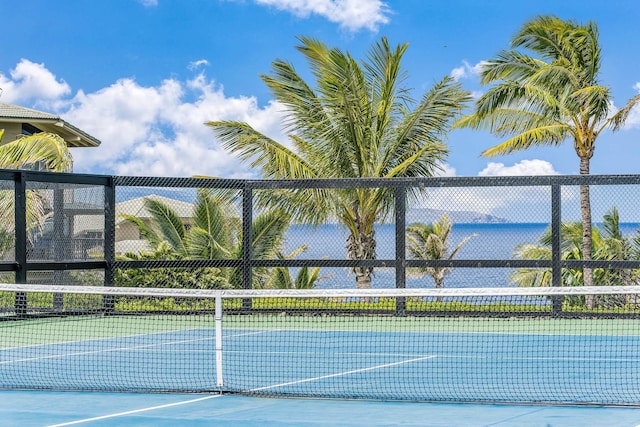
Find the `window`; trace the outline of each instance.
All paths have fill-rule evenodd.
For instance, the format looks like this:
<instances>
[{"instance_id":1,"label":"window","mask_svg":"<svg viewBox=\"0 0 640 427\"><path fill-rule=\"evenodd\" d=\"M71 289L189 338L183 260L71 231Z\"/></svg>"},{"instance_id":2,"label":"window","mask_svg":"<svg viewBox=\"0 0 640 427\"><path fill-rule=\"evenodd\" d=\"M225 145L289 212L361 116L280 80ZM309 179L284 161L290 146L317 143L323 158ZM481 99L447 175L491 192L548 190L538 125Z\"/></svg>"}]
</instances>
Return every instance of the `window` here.
<instances>
[{"instance_id":1,"label":"window","mask_svg":"<svg viewBox=\"0 0 640 427\"><path fill-rule=\"evenodd\" d=\"M33 134L43 132L40 129L28 123L23 123L22 126L21 133L28 136Z\"/></svg>"}]
</instances>

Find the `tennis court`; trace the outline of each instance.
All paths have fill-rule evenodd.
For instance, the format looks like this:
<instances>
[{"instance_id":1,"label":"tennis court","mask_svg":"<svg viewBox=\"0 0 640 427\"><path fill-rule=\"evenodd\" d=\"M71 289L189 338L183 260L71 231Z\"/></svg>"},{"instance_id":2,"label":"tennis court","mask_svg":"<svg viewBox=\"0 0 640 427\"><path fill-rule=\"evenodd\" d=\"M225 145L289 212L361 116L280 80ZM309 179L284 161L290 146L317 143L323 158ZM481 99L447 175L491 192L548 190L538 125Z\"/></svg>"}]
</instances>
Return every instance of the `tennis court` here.
<instances>
[{"instance_id":1,"label":"tennis court","mask_svg":"<svg viewBox=\"0 0 640 427\"><path fill-rule=\"evenodd\" d=\"M37 415L34 424L15 422L20 425L136 425L171 425L207 425L236 423L240 425L391 425L504 425L576 425L576 417L609 417L608 422L585 424L640 426L640 319L633 316L586 316L556 317L549 314L551 296L561 290L501 289L488 294L486 290L439 290L435 301L430 289L311 292L217 291L67 287L5 284L5 292L28 290L27 314L8 314L0 324L0 384L6 389L33 391L3 391L5 421ZM447 315L401 315L388 310L400 297L407 308L428 307L451 310ZM62 290L66 298L63 312L39 312L36 308ZM119 295L112 312L88 307L104 295ZM31 401L61 400L38 409ZM300 411L301 422L291 422L293 411ZM640 293L640 289L626 287L626 294ZM583 287L573 293L592 291ZM320 419L309 417L315 411ZM14 398L24 402L10 404Z\"/></svg>"},{"instance_id":2,"label":"tennis court","mask_svg":"<svg viewBox=\"0 0 640 427\"><path fill-rule=\"evenodd\" d=\"M558 333L558 328L579 327L565 322L535 322L536 332L470 332L468 324L448 321L446 326L465 330L449 332L413 332L395 318L378 325L384 332L359 330L358 319L346 330L327 330L326 322L302 324L286 319L260 328L226 328L224 334L224 390L252 394L346 398L442 401L631 404L640 401L639 377L640 371L640 335L605 335L602 329L599 335L574 335ZM216 392L215 329L195 328L96 338L95 331L141 330L143 322L151 331L175 322L161 318L95 318L79 320L50 319L9 326L12 333L27 334L19 329L45 328L56 333L47 337L58 342L7 347L0 351L0 376L2 384L23 389L55 388L68 390ZM71 330L83 330L92 335L86 339L67 339ZM496 320L489 328L505 327L504 323ZM608 322L603 327L612 328L616 322Z\"/></svg>"}]
</instances>

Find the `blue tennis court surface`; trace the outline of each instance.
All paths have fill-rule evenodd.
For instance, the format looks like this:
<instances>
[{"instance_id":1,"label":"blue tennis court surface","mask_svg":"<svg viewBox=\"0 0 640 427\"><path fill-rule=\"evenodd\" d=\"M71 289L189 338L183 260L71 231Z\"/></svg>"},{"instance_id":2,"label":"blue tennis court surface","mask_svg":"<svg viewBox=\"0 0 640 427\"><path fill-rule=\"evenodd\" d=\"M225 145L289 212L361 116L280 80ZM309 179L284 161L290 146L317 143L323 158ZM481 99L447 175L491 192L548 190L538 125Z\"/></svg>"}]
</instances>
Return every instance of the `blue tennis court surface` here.
<instances>
[{"instance_id":1,"label":"blue tennis court surface","mask_svg":"<svg viewBox=\"0 0 640 427\"><path fill-rule=\"evenodd\" d=\"M0 383L4 388L90 390L94 392L60 391L0 391L0 425L5 426L319 426L445 426L451 427L528 426L558 427L571 426L640 426L640 407L530 405L523 402L583 403L588 402L640 405L640 337L638 321L556 319L536 320L466 319L354 318L273 316L233 318L223 329L222 349L216 343L216 329L205 326L212 319L163 316L72 318L27 320L4 324L0 332ZM218 389L219 367L223 366L224 390L265 396L202 393ZM456 401L458 403L427 403L393 400ZM308 397L304 399L274 398L270 395ZM520 402L525 404L509 405L504 402ZM155 390L175 393L148 393Z\"/></svg>"},{"instance_id":2,"label":"blue tennis court surface","mask_svg":"<svg viewBox=\"0 0 640 427\"><path fill-rule=\"evenodd\" d=\"M267 395L275 394L292 396L466 402L495 402L613 403L640 404L640 337L636 335L609 335L471 332L442 332L334 330L319 329L227 328L224 333L224 389L228 391ZM216 382L215 334L213 329L194 328L161 332L7 347L0 350L0 385L21 389L53 389L112 391L189 391L198 392L218 390Z\"/></svg>"},{"instance_id":3,"label":"blue tennis court surface","mask_svg":"<svg viewBox=\"0 0 640 427\"><path fill-rule=\"evenodd\" d=\"M581 426L632 427L640 426L640 409L603 407L521 406L497 405L449 404L337 400L255 398L231 395L148 394L2 391L0 395L0 424L6 427L85 426L89 427L142 426L148 427L261 426L285 427L294 426L307 427L320 426L369 427L390 426L457 427L571 427Z\"/></svg>"}]
</instances>

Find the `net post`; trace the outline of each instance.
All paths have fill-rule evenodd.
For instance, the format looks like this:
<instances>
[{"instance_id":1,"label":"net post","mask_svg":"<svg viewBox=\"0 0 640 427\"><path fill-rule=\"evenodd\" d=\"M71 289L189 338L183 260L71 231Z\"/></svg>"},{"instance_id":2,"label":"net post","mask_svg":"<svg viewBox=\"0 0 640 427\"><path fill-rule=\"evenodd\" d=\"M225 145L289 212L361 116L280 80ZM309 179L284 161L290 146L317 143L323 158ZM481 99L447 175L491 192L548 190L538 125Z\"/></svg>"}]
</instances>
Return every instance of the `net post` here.
<instances>
[{"instance_id":1,"label":"net post","mask_svg":"<svg viewBox=\"0 0 640 427\"><path fill-rule=\"evenodd\" d=\"M223 352L222 329L222 322L223 310L222 297L221 293L217 293L215 297L215 345L216 367L216 385L221 392L224 385L223 376Z\"/></svg>"},{"instance_id":2,"label":"net post","mask_svg":"<svg viewBox=\"0 0 640 427\"><path fill-rule=\"evenodd\" d=\"M114 282L115 244L115 216L116 194L115 188L116 182L115 177L110 177L107 184L104 188L104 203L105 207L104 226L104 257L106 262L106 266L104 274L104 286L113 286ZM103 295L103 310L107 313L112 313L115 308L115 298L111 295Z\"/></svg>"},{"instance_id":3,"label":"net post","mask_svg":"<svg viewBox=\"0 0 640 427\"><path fill-rule=\"evenodd\" d=\"M551 187L552 213L551 217L552 241L552 287L562 287L562 267L561 263L562 259L561 246L561 185L555 182ZM554 317L560 314L562 310L562 296L552 296L552 313Z\"/></svg>"},{"instance_id":4,"label":"net post","mask_svg":"<svg viewBox=\"0 0 640 427\"><path fill-rule=\"evenodd\" d=\"M16 172L14 176L14 225L15 259L18 266L15 275L15 282L18 284L27 284L27 234L26 230L27 226L26 215L26 172ZM16 315L21 316L26 314L27 304L27 294L23 292L16 292L14 305Z\"/></svg>"},{"instance_id":5,"label":"net post","mask_svg":"<svg viewBox=\"0 0 640 427\"><path fill-rule=\"evenodd\" d=\"M246 181L243 187L242 214L242 285L243 289L252 289L252 266L251 262L252 256L252 233L253 201L253 190ZM249 297L242 300L242 310L250 310L252 306L252 301Z\"/></svg>"},{"instance_id":6,"label":"net post","mask_svg":"<svg viewBox=\"0 0 640 427\"><path fill-rule=\"evenodd\" d=\"M406 237L405 233L406 225L406 190L404 186L398 186L394 188L395 204L395 241L396 251L395 258L396 288L406 288ZM396 312L403 315L406 311L406 297L396 297Z\"/></svg>"},{"instance_id":7,"label":"net post","mask_svg":"<svg viewBox=\"0 0 640 427\"><path fill-rule=\"evenodd\" d=\"M64 217L64 190L61 183L57 183L53 191L53 254L55 261L62 261L67 254L73 253L71 247L70 236L65 236ZM64 307L64 295L60 293L54 293L53 309L57 312L62 312ZM59 285L64 283L64 272L60 270L53 271L53 285Z\"/></svg>"}]
</instances>

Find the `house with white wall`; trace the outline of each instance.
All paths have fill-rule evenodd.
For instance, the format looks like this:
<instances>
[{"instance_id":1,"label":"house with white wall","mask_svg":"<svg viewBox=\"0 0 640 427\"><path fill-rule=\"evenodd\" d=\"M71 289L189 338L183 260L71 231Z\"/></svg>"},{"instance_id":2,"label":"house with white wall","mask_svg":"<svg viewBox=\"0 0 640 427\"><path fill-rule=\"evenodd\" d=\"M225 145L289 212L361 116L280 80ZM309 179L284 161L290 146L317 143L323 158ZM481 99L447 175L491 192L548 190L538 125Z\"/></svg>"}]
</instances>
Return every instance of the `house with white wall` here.
<instances>
[{"instance_id":1,"label":"house with white wall","mask_svg":"<svg viewBox=\"0 0 640 427\"><path fill-rule=\"evenodd\" d=\"M41 132L48 132L56 134L63 138L69 148L84 147L98 147L101 143L101 141L68 122L58 115L40 111L8 103L0 103L0 129L4 129L4 136L1 143L8 143L23 135L30 135Z\"/></svg>"}]
</instances>

